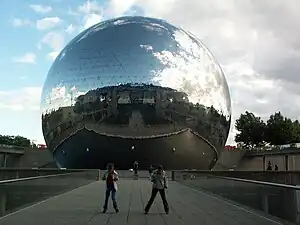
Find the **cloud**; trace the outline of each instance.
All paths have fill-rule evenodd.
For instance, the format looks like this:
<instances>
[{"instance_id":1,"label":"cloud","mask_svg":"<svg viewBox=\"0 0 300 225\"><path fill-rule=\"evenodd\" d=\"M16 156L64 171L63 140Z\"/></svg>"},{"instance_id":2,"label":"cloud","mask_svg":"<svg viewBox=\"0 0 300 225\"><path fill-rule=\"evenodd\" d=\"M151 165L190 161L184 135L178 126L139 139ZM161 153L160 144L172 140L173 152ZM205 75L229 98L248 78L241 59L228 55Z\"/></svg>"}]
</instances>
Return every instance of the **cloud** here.
<instances>
[{"instance_id":1,"label":"cloud","mask_svg":"<svg viewBox=\"0 0 300 225\"><path fill-rule=\"evenodd\" d=\"M0 91L0 110L25 111L23 110L35 111L39 111L39 108L41 92L42 88L33 86L31 87L25 87L20 89L5 91Z\"/></svg>"},{"instance_id":2,"label":"cloud","mask_svg":"<svg viewBox=\"0 0 300 225\"><path fill-rule=\"evenodd\" d=\"M67 29L66 32L71 34L74 30L78 32L81 32L86 29L100 22L105 18L110 18L112 17L124 15L124 13L130 9L136 1L137 0L118 1L120 0L111 0L106 4L100 4L98 1L92 0L93 1L87 0L76 8L77 9L70 9L69 7L67 14L78 17L80 22L80 23L75 26L72 25L71 30Z\"/></svg>"},{"instance_id":3,"label":"cloud","mask_svg":"<svg viewBox=\"0 0 300 225\"><path fill-rule=\"evenodd\" d=\"M137 4L137 1L135 0L129 0L125 1L121 0L110 0L106 11L107 11L106 13L111 16L118 16L122 15L133 7L136 2Z\"/></svg>"},{"instance_id":4,"label":"cloud","mask_svg":"<svg viewBox=\"0 0 300 225\"><path fill-rule=\"evenodd\" d=\"M51 6L35 5L30 5L30 8L34 10L35 12L43 14L47 13L51 11L52 11L52 7Z\"/></svg>"},{"instance_id":5,"label":"cloud","mask_svg":"<svg viewBox=\"0 0 300 225\"><path fill-rule=\"evenodd\" d=\"M78 12L73 10L70 8L68 8L67 14L71 16L78 16L81 14L79 13Z\"/></svg>"},{"instance_id":6,"label":"cloud","mask_svg":"<svg viewBox=\"0 0 300 225\"><path fill-rule=\"evenodd\" d=\"M29 86L21 88L12 90L0 90L0 133L4 135L19 135L33 139L37 140L39 144L40 143L44 143L41 126L40 111L40 99L42 87L36 86Z\"/></svg>"},{"instance_id":7,"label":"cloud","mask_svg":"<svg viewBox=\"0 0 300 225\"><path fill-rule=\"evenodd\" d=\"M37 20L36 25L37 29L41 30L45 30L53 28L59 25L62 21L60 18L56 17L47 17L39 20Z\"/></svg>"},{"instance_id":8,"label":"cloud","mask_svg":"<svg viewBox=\"0 0 300 225\"><path fill-rule=\"evenodd\" d=\"M27 19L15 18L11 20L11 22L14 27L28 26L33 25L33 22Z\"/></svg>"},{"instance_id":9,"label":"cloud","mask_svg":"<svg viewBox=\"0 0 300 225\"><path fill-rule=\"evenodd\" d=\"M69 9L69 13L73 15L76 15L82 17L81 22L82 20L82 23L79 27L79 32L80 32L100 22L105 18L110 18L123 15L131 9L137 1L138 0L125 0L127 1L119 0L111 0L105 5L101 5L99 2L95 1L91 1L89 0L84 3L78 6L77 8L77 12L75 12Z\"/></svg>"},{"instance_id":10,"label":"cloud","mask_svg":"<svg viewBox=\"0 0 300 225\"><path fill-rule=\"evenodd\" d=\"M59 31L52 31L46 34L43 38L38 44L38 48L41 49L43 43L50 47L51 52L46 55L47 59L51 60L55 60L55 59L64 46L65 38L65 33L69 34L73 34L75 32L80 32L95 24L100 22L104 18L101 14L103 10L102 6L96 1L86 1L86 2L78 6L75 11L69 9L68 14L79 16L81 17L80 21L81 21L79 25L70 24L65 28L63 32ZM53 17L51 18L45 18L37 22L37 27L40 29L48 29L53 28L60 24L61 24L62 20L57 17Z\"/></svg>"},{"instance_id":11,"label":"cloud","mask_svg":"<svg viewBox=\"0 0 300 225\"><path fill-rule=\"evenodd\" d=\"M54 61L59 54L60 52L59 51L56 51L48 53L47 58L52 61Z\"/></svg>"},{"instance_id":12,"label":"cloud","mask_svg":"<svg viewBox=\"0 0 300 225\"><path fill-rule=\"evenodd\" d=\"M294 119L300 118L300 78L299 74L300 68L300 22L300 9L298 0L283 1L279 0L266 0L262 2L246 0L242 1L229 0L225 1L217 0L191 0L187 1L177 0L111 0L105 5L101 5L96 1L87 1L73 9L69 9L68 14L78 18L79 24L73 22L62 31L58 32L51 31L44 36L40 44L50 48L47 58L54 59L63 47L65 43L65 33L69 34L80 31L99 22L105 18L120 16L135 8L139 9L144 15L166 19L175 25L182 27L196 35L211 51L221 65L226 75L232 99L233 121L246 110L251 111L264 118L275 111L280 110L286 115ZM63 22L57 17L49 17L53 19L44 18L35 24L28 19L14 18L11 22L13 26L17 27L34 25L43 30L52 29ZM232 143L236 131L232 128L228 143ZM28 61L28 57L24 62L34 62L35 58ZM15 61L22 58L14 58ZM4 104L1 98L0 104Z\"/></svg>"},{"instance_id":13,"label":"cloud","mask_svg":"<svg viewBox=\"0 0 300 225\"><path fill-rule=\"evenodd\" d=\"M42 39L38 45L39 48L42 48L42 45L44 45L48 46L51 50L51 52L47 54L47 58L51 60L54 60L64 46L65 41L65 37L63 33L64 32L57 32L51 31L53 32L48 32Z\"/></svg>"},{"instance_id":14,"label":"cloud","mask_svg":"<svg viewBox=\"0 0 300 225\"><path fill-rule=\"evenodd\" d=\"M93 13L102 13L103 11L103 9L101 5L96 1L86 1L86 2L79 6L78 7L77 11L80 13L88 14Z\"/></svg>"},{"instance_id":15,"label":"cloud","mask_svg":"<svg viewBox=\"0 0 300 225\"><path fill-rule=\"evenodd\" d=\"M299 73L300 69L300 24L300 9L298 0L283 1L277 0L266 0L262 2L230 0L226 1L216 0L191 0L187 2L179 0L133 0L127 1L111 0L105 12L118 17L133 8L137 8L147 16L166 19L173 24L182 27L196 35L211 51L221 65L226 75L232 98L233 121L246 110L252 111L265 119L276 110L281 110L285 115L295 119L299 118L300 112L300 93L299 89L300 83ZM233 143L235 129L232 127L228 143Z\"/></svg>"},{"instance_id":16,"label":"cloud","mask_svg":"<svg viewBox=\"0 0 300 225\"><path fill-rule=\"evenodd\" d=\"M36 62L36 55L34 53L28 52L21 56L13 57L12 60L13 62L22 63L35 64Z\"/></svg>"},{"instance_id":17,"label":"cloud","mask_svg":"<svg viewBox=\"0 0 300 225\"><path fill-rule=\"evenodd\" d=\"M102 21L103 19L104 8L96 1L86 1L86 2L82 4L77 7L77 13L81 18L81 23L78 27L78 31L80 32Z\"/></svg>"},{"instance_id":18,"label":"cloud","mask_svg":"<svg viewBox=\"0 0 300 225\"><path fill-rule=\"evenodd\" d=\"M83 21L83 25L81 29L81 31L86 29L102 21L102 16L94 13L90 14L88 14L84 16Z\"/></svg>"},{"instance_id":19,"label":"cloud","mask_svg":"<svg viewBox=\"0 0 300 225\"><path fill-rule=\"evenodd\" d=\"M76 29L74 25L72 24L71 24L65 29L66 33L71 34L75 31L76 31Z\"/></svg>"},{"instance_id":20,"label":"cloud","mask_svg":"<svg viewBox=\"0 0 300 225\"><path fill-rule=\"evenodd\" d=\"M79 24L72 24L71 28L76 28L77 32L87 28L105 19L117 16L121 16L134 9L138 9L143 15L165 19L175 25L181 27L194 34L208 47L222 67L225 73L229 86L232 99L233 120L231 132L228 143L233 143L235 133L234 120L247 109L266 119L269 115L275 111L281 110L285 115L294 119L300 119L300 78L299 74L300 68L300 22L300 9L298 0L283 1L279 0L267 0L260 2L247 0L241 1L229 0L225 1L217 0L189 0L188 2L180 0L110 0L106 5L101 5L96 1L87 1L73 10L69 9L69 14L76 16L80 22ZM64 31L69 32L68 28Z\"/></svg>"},{"instance_id":21,"label":"cloud","mask_svg":"<svg viewBox=\"0 0 300 225\"><path fill-rule=\"evenodd\" d=\"M47 33L44 37L43 37L41 42L44 44L45 44L49 45L52 49L56 51L61 50L64 44L64 36L63 34L59 32L53 32L55 31Z\"/></svg>"},{"instance_id":22,"label":"cloud","mask_svg":"<svg viewBox=\"0 0 300 225\"><path fill-rule=\"evenodd\" d=\"M41 41L36 46L40 49L42 48L42 44L46 44L50 47L52 51L45 56L50 60L54 60L57 56L64 46L65 37L65 33L70 35L78 33L102 21L103 19L103 7L96 1L86 1L74 9L68 8L67 14L78 17L78 21L80 21L78 24L74 23L69 24L67 27L62 30L56 32L52 31L45 35ZM55 27L62 23L62 20L57 17L50 18L45 18L37 22L40 24L36 26L40 29L50 29Z\"/></svg>"}]
</instances>

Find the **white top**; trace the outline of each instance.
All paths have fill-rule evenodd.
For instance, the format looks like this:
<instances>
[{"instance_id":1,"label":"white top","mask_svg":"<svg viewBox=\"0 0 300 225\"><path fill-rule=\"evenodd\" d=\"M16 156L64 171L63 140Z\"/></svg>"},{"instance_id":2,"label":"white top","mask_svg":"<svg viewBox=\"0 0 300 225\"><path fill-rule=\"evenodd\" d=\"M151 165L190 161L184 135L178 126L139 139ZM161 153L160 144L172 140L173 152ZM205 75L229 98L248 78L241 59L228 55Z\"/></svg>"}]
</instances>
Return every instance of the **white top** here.
<instances>
[{"instance_id":1,"label":"white top","mask_svg":"<svg viewBox=\"0 0 300 225\"><path fill-rule=\"evenodd\" d=\"M119 180L118 174L114 169L113 174L113 184L116 191L118 188L116 181ZM108 171L105 171L103 175L102 180L106 180L107 179ZM106 186L106 183L105 184Z\"/></svg>"},{"instance_id":2,"label":"white top","mask_svg":"<svg viewBox=\"0 0 300 225\"><path fill-rule=\"evenodd\" d=\"M159 174L157 170L156 170L152 173L151 177L151 181L153 184L153 188L159 189L163 189L168 187L168 185L166 173L163 169L161 173L160 172Z\"/></svg>"}]
</instances>

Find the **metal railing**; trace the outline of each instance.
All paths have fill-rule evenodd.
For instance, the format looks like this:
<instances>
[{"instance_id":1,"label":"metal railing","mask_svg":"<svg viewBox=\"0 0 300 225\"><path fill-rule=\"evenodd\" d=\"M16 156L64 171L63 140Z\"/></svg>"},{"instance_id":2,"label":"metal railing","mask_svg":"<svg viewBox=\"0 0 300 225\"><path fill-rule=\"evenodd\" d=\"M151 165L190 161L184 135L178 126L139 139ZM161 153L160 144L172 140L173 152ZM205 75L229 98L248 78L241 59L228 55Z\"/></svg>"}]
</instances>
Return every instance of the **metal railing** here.
<instances>
[{"instance_id":1,"label":"metal railing","mask_svg":"<svg viewBox=\"0 0 300 225\"><path fill-rule=\"evenodd\" d=\"M290 185L253 180L231 177L212 175L210 171L199 173L192 171L172 171L172 179L176 181L202 191L222 197L224 200L228 200L261 212L296 224L300 224L300 187L295 185Z\"/></svg>"},{"instance_id":2,"label":"metal railing","mask_svg":"<svg viewBox=\"0 0 300 225\"><path fill-rule=\"evenodd\" d=\"M215 170L211 171L203 170L176 170L172 171L172 176L174 176L177 174L198 174L196 175L209 174L215 176L229 177L238 178L249 180L265 181L267 182L284 184L293 185L300 185L300 171L240 171L236 170L232 171L228 170Z\"/></svg>"},{"instance_id":3,"label":"metal railing","mask_svg":"<svg viewBox=\"0 0 300 225\"><path fill-rule=\"evenodd\" d=\"M34 177L52 175L57 174L61 174L77 172L83 172L87 171L87 170L79 169L64 169L42 168L8 168L2 169L0 169L0 181L2 180L21 179L19 178ZM117 170L118 174L121 179L130 179L134 177L133 175L133 171L127 170ZM148 171L144 170L141 170L137 173L139 174L139 178L149 178L150 175ZM95 171L95 173L97 173L100 178L102 177L105 170L106 169L100 170L94 169L96 170L88 170L89 171ZM171 177L171 171L167 171L167 175L170 179Z\"/></svg>"},{"instance_id":4,"label":"metal railing","mask_svg":"<svg viewBox=\"0 0 300 225\"><path fill-rule=\"evenodd\" d=\"M0 181L0 216L2 216L27 206L46 199L53 196L66 192L79 187L90 183L99 179L99 170L89 170L77 172L71 172L67 170L65 173L40 176L31 176L15 179L4 180Z\"/></svg>"},{"instance_id":5,"label":"metal railing","mask_svg":"<svg viewBox=\"0 0 300 225\"><path fill-rule=\"evenodd\" d=\"M79 169L69 169L65 170L56 168L0 168L0 181L3 180L18 179L28 177L46 176L48 175L61 174L77 172L83 172L87 170ZM93 170L88 170L91 171ZM94 170L97 171L99 170Z\"/></svg>"},{"instance_id":6,"label":"metal railing","mask_svg":"<svg viewBox=\"0 0 300 225\"><path fill-rule=\"evenodd\" d=\"M118 174L120 179L134 179L135 177L133 171L127 170L117 170ZM150 177L150 175L148 171L144 170L140 170L139 172L138 170L138 178L143 179L149 179ZM167 177L171 179L171 173L172 175L171 171L166 171L166 173ZM105 173L105 170L101 170L100 175L102 178L104 171Z\"/></svg>"}]
</instances>

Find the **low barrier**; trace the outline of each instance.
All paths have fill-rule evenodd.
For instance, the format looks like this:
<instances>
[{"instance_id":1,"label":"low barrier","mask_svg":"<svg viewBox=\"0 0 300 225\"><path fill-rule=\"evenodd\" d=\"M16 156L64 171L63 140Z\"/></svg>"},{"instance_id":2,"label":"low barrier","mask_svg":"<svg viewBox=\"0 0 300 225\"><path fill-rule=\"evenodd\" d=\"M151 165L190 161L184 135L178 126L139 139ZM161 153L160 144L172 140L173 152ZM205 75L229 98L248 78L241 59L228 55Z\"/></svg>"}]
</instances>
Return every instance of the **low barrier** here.
<instances>
[{"instance_id":1,"label":"low barrier","mask_svg":"<svg viewBox=\"0 0 300 225\"><path fill-rule=\"evenodd\" d=\"M262 212L296 224L300 224L300 187L294 185L290 185L260 181L231 177L219 176L215 175L209 171L204 172L188 171L172 171L172 179L176 181L197 189L220 196L224 198L256 210L262 211Z\"/></svg>"},{"instance_id":2,"label":"low barrier","mask_svg":"<svg viewBox=\"0 0 300 225\"><path fill-rule=\"evenodd\" d=\"M118 174L120 179L132 179L134 178L134 174L133 171L127 170L117 170ZM142 179L149 179L150 175L148 171L144 170L140 170L142 171L138 171L138 177ZM167 176L171 179L172 172L170 171L166 171ZM106 170L101 170L100 176L102 177L105 171Z\"/></svg>"},{"instance_id":3,"label":"low barrier","mask_svg":"<svg viewBox=\"0 0 300 225\"><path fill-rule=\"evenodd\" d=\"M229 177L245 179L250 180L264 181L274 183L286 184L291 185L300 185L300 171L217 171L197 170L176 170L172 171L172 180L176 179L174 178L175 174L182 176L182 175L187 174L194 174L198 175L209 174L214 176L218 176Z\"/></svg>"},{"instance_id":4,"label":"low barrier","mask_svg":"<svg viewBox=\"0 0 300 225\"><path fill-rule=\"evenodd\" d=\"M64 169L42 168L22 168L24 169L16 168L6 168L4 169L0 169L0 181L3 180L16 179L29 177L44 176L57 174L61 174L77 172L83 172L87 170L79 169ZM133 178L133 171L127 170L117 170L118 173L120 178L130 179ZM142 178L149 178L149 172L145 170L141 170L140 172L139 170L139 177ZM106 169L102 169L98 176L102 176ZM171 171L167 171L167 175L170 179L171 177ZM93 170L95 171L100 171L98 170Z\"/></svg>"},{"instance_id":5,"label":"low barrier","mask_svg":"<svg viewBox=\"0 0 300 225\"><path fill-rule=\"evenodd\" d=\"M69 191L76 188L90 183L99 179L99 170L91 170L72 172L67 170L60 174L44 175L46 176L28 177L15 179L5 180L0 181L0 216L2 216L17 210L24 207L43 200L56 195Z\"/></svg>"},{"instance_id":6,"label":"low barrier","mask_svg":"<svg viewBox=\"0 0 300 225\"><path fill-rule=\"evenodd\" d=\"M29 177L44 176L52 175L57 174L61 174L79 172L83 172L87 170L79 169L68 169L48 168L0 168L0 181L3 180L17 179ZM98 171L100 170L96 170L94 171ZM90 170L88 171L93 171L91 170Z\"/></svg>"}]
</instances>

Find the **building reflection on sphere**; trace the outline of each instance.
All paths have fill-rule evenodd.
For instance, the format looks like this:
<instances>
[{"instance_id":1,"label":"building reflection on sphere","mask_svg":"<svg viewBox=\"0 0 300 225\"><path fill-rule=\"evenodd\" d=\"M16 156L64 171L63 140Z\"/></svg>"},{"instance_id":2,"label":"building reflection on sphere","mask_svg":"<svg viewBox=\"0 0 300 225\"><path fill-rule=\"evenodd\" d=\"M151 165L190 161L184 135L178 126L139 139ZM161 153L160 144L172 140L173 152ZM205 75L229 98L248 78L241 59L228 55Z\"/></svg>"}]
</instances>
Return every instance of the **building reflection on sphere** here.
<instances>
[{"instance_id":1,"label":"building reflection on sphere","mask_svg":"<svg viewBox=\"0 0 300 225\"><path fill-rule=\"evenodd\" d=\"M205 46L193 35L162 20L142 17L123 17L98 23L76 36L59 54L50 69L44 85L41 104L43 133L48 147L51 151L59 167L68 168L104 168L107 162L114 162L118 169L128 169L136 159L139 163L140 168L146 168L150 165L163 164L166 169L211 169L218 157L219 151L224 147L229 131L231 115L230 97L226 80L220 67Z\"/></svg>"}]
</instances>

